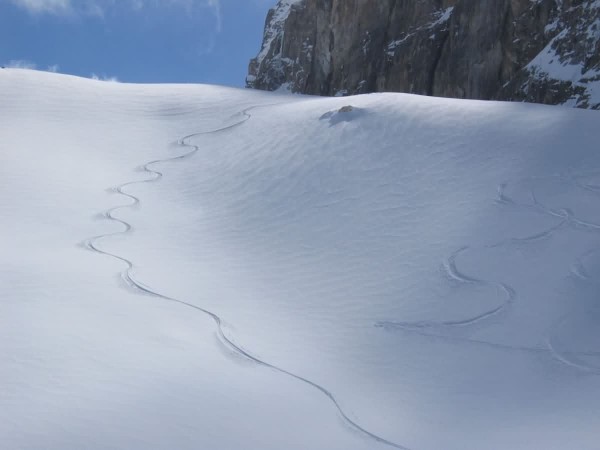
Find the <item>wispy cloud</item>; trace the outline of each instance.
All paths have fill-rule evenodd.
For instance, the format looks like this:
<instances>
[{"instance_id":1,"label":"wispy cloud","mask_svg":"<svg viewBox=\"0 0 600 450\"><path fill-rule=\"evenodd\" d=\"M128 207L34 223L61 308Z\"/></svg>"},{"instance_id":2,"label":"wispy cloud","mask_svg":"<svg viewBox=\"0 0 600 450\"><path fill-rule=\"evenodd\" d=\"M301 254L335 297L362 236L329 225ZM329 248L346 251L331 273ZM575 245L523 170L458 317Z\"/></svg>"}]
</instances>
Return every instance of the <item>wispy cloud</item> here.
<instances>
[{"instance_id":1,"label":"wispy cloud","mask_svg":"<svg viewBox=\"0 0 600 450\"><path fill-rule=\"evenodd\" d=\"M216 27L217 33L220 33L222 28L222 18L221 11L220 0L206 0L208 1L208 5L213 11L215 15L216 23Z\"/></svg>"},{"instance_id":2,"label":"wispy cloud","mask_svg":"<svg viewBox=\"0 0 600 450\"><path fill-rule=\"evenodd\" d=\"M199 24L202 28L198 34L198 42L182 45L181 48L191 45L196 47L194 51L203 55L212 53L223 27L222 7L221 0L0 0L0 3L5 2L11 3L28 14L39 18L50 17L79 22L89 19L102 20L108 24L115 17L131 19L132 27L138 27L131 32L141 28L147 32L148 28L160 29L165 26L164 17L173 17L180 20L187 28L189 24ZM239 0L243 1L265 1L263 0ZM174 28L179 25L174 23Z\"/></svg>"},{"instance_id":3,"label":"wispy cloud","mask_svg":"<svg viewBox=\"0 0 600 450\"><path fill-rule=\"evenodd\" d=\"M119 82L118 78L113 76L99 75L92 73L90 77L91 79L99 81L114 82L116 83Z\"/></svg>"},{"instance_id":4,"label":"wispy cloud","mask_svg":"<svg viewBox=\"0 0 600 450\"><path fill-rule=\"evenodd\" d=\"M15 5L34 15L44 15L69 16L73 15L82 16L104 16L105 12L111 9L124 7L134 12L142 12L147 9L152 8L176 7L185 9L190 15L195 8L209 8L213 11L217 23L216 27L220 31L222 22L220 4L220 0L7 0Z\"/></svg>"},{"instance_id":5,"label":"wispy cloud","mask_svg":"<svg viewBox=\"0 0 600 450\"><path fill-rule=\"evenodd\" d=\"M26 60L11 60L4 64L5 67L9 68L28 69L32 70L36 69L36 64L30 61Z\"/></svg>"},{"instance_id":6,"label":"wispy cloud","mask_svg":"<svg viewBox=\"0 0 600 450\"><path fill-rule=\"evenodd\" d=\"M71 0L9 0L14 4L24 9L33 14L61 14L70 13L71 9Z\"/></svg>"},{"instance_id":7,"label":"wispy cloud","mask_svg":"<svg viewBox=\"0 0 600 450\"><path fill-rule=\"evenodd\" d=\"M22 69L35 70L43 70L45 69L38 68L37 64L29 60L21 59L16 60L11 60L1 66L8 68ZM54 64L48 66L44 71L56 73L59 72L60 68L58 64Z\"/></svg>"}]
</instances>

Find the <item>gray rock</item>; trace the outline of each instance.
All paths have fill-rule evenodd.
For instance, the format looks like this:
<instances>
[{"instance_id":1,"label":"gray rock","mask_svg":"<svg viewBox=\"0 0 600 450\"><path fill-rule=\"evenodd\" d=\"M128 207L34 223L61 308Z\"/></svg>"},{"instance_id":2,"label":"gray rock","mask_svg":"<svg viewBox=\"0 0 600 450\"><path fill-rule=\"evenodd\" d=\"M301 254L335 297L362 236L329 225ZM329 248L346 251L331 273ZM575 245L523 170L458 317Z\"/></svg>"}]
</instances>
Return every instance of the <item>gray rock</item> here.
<instances>
[{"instance_id":1,"label":"gray rock","mask_svg":"<svg viewBox=\"0 0 600 450\"><path fill-rule=\"evenodd\" d=\"M600 110L600 0L281 0L268 14L261 53L250 63L247 87L268 90L286 89L292 92L323 95L347 95L370 92L391 91L460 98L511 100L570 105Z\"/></svg>"}]
</instances>

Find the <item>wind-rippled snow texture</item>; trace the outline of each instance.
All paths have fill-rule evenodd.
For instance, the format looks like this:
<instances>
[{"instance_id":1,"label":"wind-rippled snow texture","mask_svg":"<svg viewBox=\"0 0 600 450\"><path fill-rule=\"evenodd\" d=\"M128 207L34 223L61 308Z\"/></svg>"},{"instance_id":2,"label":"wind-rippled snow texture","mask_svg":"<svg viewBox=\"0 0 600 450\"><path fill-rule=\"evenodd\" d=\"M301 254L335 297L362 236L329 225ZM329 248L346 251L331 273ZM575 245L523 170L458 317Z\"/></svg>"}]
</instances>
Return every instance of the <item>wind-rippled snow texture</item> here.
<instances>
[{"instance_id":1,"label":"wind-rippled snow texture","mask_svg":"<svg viewBox=\"0 0 600 450\"><path fill-rule=\"evenodd\" d=\"M387 445L376 436L409 449L559 448L595 449L600 395L600 310L596 298L600 252L600 162L596 113L527 105L448 100L389 94L337 99L293 97L205 86L147 86L117 85L33 72L9 70L0 72L2 147L0 173L5 187L0 193L2 256L1 340L0 444L13 448L127 448L370 449ZM144 295L116 276L131 263L131 280L159 295ZM90 246L119 257L121 261L88 251ZM194 134L238 124L224 133ZM223 336L217 340L214 317L201 312L214 313ZM242 111L261 104L247 121Z\"/></svg>"}]
</instances>

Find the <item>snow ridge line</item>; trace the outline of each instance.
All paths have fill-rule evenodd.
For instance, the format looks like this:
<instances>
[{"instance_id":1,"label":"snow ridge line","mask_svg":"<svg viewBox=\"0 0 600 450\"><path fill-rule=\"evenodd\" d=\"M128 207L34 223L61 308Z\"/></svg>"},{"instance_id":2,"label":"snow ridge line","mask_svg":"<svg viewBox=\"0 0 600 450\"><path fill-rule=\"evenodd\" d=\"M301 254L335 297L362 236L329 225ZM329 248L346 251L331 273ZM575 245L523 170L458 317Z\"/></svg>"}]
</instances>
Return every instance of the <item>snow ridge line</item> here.
<instances>
[{"instance_id":1,"label":"snow ridge line","mask_svg":"<svg viewBox=\"0 0 600 450\"><path fill-rule=\"evenodd\" d=\"M133 262L122 256L100 249L96 243L100 240L114 236L127 234L133 229L131 224L114 216L114 212L126 208L131 208L142 203L139 198L124 191L126 187L138 184L155 182L163 177L163 173L150 167L156 164L181 160L191 156L200 150L199 146L187 143L188 140L198 136L225 132L240 126L252 118L250 111L254 109L275 106L280 104L256 105L245 109L238 113L243 116L241 120L233 124L218 129L190 134L180 139L177 143L179 147L190 149L188 152L174 157L150 161L142 166L143 170L150 174L152 178L124 183L114 188L115 192L131 200L128 204L116 206L105 211L104 216L108 219L124 226L125 230L96 236L84 241L83 246L92 251L112 258L124 263L127 267L120 275L131 288L153 297L178 304L196 310L210 317L215 323L218 337L224 345L239 355L256 364L270 369L295 379L317 390L327 397L336 409L345 423L368 438L385 445L402 450L411 450L407 447L403 446L381 437L361 426L346 413L333 393L319 384L254 356L234 342L225 333L223 327L223 319L215 313L189 302L162 294L134 278L132 272L134 268Z\"/></svg>"}]
</instances>

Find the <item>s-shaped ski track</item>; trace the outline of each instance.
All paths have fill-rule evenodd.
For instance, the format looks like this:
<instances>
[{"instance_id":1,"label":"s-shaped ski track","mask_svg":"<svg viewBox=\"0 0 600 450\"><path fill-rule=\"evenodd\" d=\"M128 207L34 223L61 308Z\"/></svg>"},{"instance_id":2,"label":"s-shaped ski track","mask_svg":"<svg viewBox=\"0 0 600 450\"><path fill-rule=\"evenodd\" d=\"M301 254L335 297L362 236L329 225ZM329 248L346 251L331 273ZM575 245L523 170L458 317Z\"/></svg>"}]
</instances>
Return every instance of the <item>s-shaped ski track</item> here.
<instances>
[{"instance_id":1,"label":"s-shaped ski track","mask_svg":"<svg viewBox=\"0 0 600 450\"><path fill-rule=\"evenodd\" d=\"M85 247L99 254L113 258L125 264L126 268L120 274L130 287L150 296L196 310L210 317L216 325L217 334L221 342L235 353L260 366L268 368L297 380L315 389L327 397L337 410L346 425L370 439L384 445L403 450L410 450L409 448L398 444L379 436L363 427L350 417L341 406L334 394L322 385L254 356L227 337L223 328L223 319L215 313L192 303L163 294L136 279L133 275L134 263L130 260L123 256L103 250L98 245L99 241L114 236L128 234L132 229L131 224L114 216L115 211L127 208L131 208L140 204L141 200L137 197L124 191L126 187L139 184L156 182L163 177L163 173L151 167L156 165L185 159L200 151L200 146L188 143L190 139L204 135L223 133L238 127L248 121L253 116L249 113L254 109L275 106L282 103L251 106L238 113L243 118L237 122L217 129L190 134L180 139L176 145L189 151L178 156L150 161L142 166L143 170L152 176L144 180L127 182L116 187L114 191L130 200L128 204L116 206L105 211L104 215L107 219L120 224L125 228L121 231L100 235L87 239L84 243Z\"/></svg>"}]
</instances>

